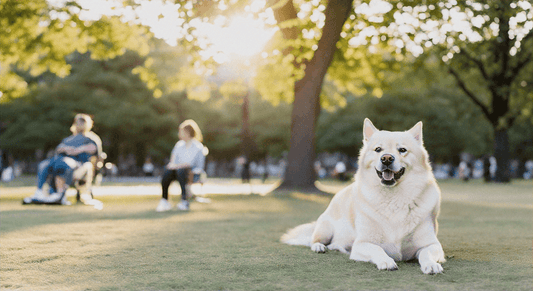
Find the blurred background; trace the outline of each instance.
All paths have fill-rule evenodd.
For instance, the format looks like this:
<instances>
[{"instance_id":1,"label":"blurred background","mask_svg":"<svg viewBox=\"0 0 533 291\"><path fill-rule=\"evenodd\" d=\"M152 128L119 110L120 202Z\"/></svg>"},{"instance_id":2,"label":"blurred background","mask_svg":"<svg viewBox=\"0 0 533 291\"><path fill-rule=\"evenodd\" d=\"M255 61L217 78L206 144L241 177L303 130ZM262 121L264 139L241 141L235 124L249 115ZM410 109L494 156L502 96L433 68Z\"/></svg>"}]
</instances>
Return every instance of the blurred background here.
<instances>
[{"instance_id":1,"label":"blurred background","mask_svg":"<svg viewBox=\"0 0 533 291\"><path fill-rule=\"evenodd\" d=\"M0 132L1 166L6 182L18 175L35 175L38 162L49 156L62 139L70 134L69 128L76 113L88 113L94 117L94 130L102 139L106 157L104 171L105 176L159 176L177 139L178 125L186 119L195 119L203 132L205 145L209 148L205 170L209 177L240 177L245 164L254 177L275 177L283 179L286 187L308 187L314 180L334 177L336 164L343 162L349 175L357 170L357 156L362 143L363 119L369 117L379 129L406 130L423 120L424 143L430 155L437 178L476 178L499 182L533 178L533 13L530 1L423 1L221 0L217 1L105 0L1 0L0 5ZM154 165L154 172L142 171L148 160Z\"/></svg>"}]
</instances>

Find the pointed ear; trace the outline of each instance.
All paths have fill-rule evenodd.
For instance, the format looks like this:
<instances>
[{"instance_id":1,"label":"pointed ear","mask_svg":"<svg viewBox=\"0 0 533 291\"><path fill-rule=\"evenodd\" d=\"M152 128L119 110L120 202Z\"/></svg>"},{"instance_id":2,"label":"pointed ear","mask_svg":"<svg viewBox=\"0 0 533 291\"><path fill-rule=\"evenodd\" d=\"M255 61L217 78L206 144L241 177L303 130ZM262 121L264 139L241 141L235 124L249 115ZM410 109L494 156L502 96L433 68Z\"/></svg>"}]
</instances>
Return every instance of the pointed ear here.
<instances>
[{"instance_id":1,"label":"pointed ear","mask_svg":"<svg viewBox=\"0 0 533 291\"><path fill-rule=\"evenodd\" d=\"M411 128L411 129L407 131L414 136L415 140L416 140L420 143L418 144L422 144L422 128L423 124L420 120L416 125Z\"/></svg>"},{"instance_id":2,"label":"pointed ear","mask_svg":"<svg viewBox=\"0 0 533 291\"><path fill-rule=\"evenodd\" d=\"M368 118L365 118L364 123L363 132L364 138L364 142L368 141L372 135L378 131L379 131Z\"/></svg>"}]
</instances>

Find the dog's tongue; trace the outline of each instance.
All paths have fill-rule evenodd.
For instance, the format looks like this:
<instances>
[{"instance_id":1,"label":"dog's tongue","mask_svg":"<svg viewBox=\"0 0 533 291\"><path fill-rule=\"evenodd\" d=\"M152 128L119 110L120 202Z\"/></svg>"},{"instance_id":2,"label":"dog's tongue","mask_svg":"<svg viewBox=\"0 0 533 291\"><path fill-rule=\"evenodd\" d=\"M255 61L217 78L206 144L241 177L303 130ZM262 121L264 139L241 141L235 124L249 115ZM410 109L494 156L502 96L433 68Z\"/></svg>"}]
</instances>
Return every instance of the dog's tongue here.
<instances>
[{"instance_id":1,"label":"dog's tongue","mask_svg":"<svg viewBox=\"0 0 533 291\"><path fill-rule=\"evenodd\" d=\"M383 179L389 181L393 179L394 177L394 173L392 171L388 170L384 170L382 173L383 175Z\"/></svg>"}]
</instances>

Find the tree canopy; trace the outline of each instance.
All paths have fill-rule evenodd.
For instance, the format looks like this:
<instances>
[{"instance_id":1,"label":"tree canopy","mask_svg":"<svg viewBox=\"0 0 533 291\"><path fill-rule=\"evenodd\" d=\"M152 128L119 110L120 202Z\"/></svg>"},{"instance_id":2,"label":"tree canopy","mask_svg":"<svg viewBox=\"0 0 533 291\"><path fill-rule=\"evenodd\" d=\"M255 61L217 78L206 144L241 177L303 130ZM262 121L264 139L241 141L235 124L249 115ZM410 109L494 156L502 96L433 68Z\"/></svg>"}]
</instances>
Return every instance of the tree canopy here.
<instances>
[{"instance_id":1,"label":"tree canopy","mask_svg":"<svg viewBox=\"0 0 533 291\"><path fill-rule=\"evenodd\" d=\"M145 62L135 70L157 97L172 93L173 88L204 87L202 92L211 91L208 84L192 75L210 73L216 64L216 54L205 54L212 47L202 32L203 25L208 22L226 26L232 17L240 13L250 13L272 25L277 31L261 57L252 59L258 70L252 84L261 97L275 103L282 101L292 104L288 163L285 186L312 187L314 179L313 163L316 147L315 131L321 109L347 106L347 97L369 94L377 97L394 96L400 100L409 94L423 99L434 98L433 94L405 92L386 93L392 88L406 66L419 67L440 63L455 80L455 85L462 91L456 101L473 103L492 127L500 174L505 182L509 152L508 130L516 120L532 119L533 102L531 77L533 46L533 9L529 1L460 1L412 0L390 2L375 0L285 0L255 1L235 0L230 3L219 1L169 1L165 8L176 13L161 13L155 16L161 24L174 19L177 43L188 55L182 62L189 64L176 74L178 82L170 83L161 82L161 75L154 74L158 67ZM138 16L127 19L123 15L143 3L129 0L112 15L89 20L80 16L84 8L72 0L56 7L46 0L30 1L0 2L0 65L2 103L22 95L31 84L21 78L24 73L36 76L48 71L64 78L71 70L67 57L76 51L82 54L91 50L91 57L99 59L119 56L130 49L146 55L149 49L146 41L151 35ZM202 99L204 95L189 90L187 96ZM423 104L438 106L442 100L436 99ZM390 100L383 97L376 107ZM402 99L410 103L411 97Z\"/></svg>"},{"instance_id":2,"label":"tree canopy","mask_svg":"<svg viewBox=\"0 0 533 291\"><path fill-rule=\"evenodd\" d=\"M27 71L33 75L38 75L44 72L49 71L61 77L67 76L70 72L70 66L66 61L69 55L76 51L80 53L91 51L91 57L99 59L112 58L122 54L128 49L137 51L143 54L147 54L149 50L147 43L150 34L145 27L121 21L119 17L109 16L103 16L97 20L86 20L80 18L81 6L74 1L61 2L61 5L53 5L47 0L9 0L0 2L0 91L2 95L0 102L5 102L13 98L19 97L27 92L28 84L13 71L14 68Z\"/></svg>"}]
</instances>

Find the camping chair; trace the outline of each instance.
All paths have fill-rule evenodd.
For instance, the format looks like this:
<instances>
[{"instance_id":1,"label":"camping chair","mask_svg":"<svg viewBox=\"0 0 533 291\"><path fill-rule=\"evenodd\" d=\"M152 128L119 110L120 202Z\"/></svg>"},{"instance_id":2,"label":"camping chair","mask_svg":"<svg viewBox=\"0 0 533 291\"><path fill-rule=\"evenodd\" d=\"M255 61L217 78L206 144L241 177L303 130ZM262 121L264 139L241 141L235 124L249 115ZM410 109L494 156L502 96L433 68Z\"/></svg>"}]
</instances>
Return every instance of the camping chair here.
<instances>
[{"instance_id":1,"label":"camping chair","mask_svg":"<svg viewBox=\"0 0 533 291\"><path fill-rule=\"evenodd\" d=\"M194 172L189 172L188 183L187 188L188 198L194 198L195 201L202 203L209 203L212 201L208 198L203 197L204 195L203 186L207 179L207 174L204 169L201 173L197 174L193 173ZM200 188L200 192L195 194L192 190L193 185L198 185ZM204 146L202 153L206 157L209 152L208 148Z\"/></svg>"},{"instance_id":2,"label":"camping chair","mask_svg":"<svg viewBox=\"0 0 533 291\"><path fill-rule=\"evenodd\" d=\"M99 156L95 155L96 156L91 157L90 161L88 165L89 168L81 167L74 172L72 187L77 191L76 198L76 202L79 203L87 199L82 199L82 195L85 193L91 196L86 198L88 199L94 200L92 188L93 185L100 185L101 181L102 181L104 161L107 157L106 153L102 152ZM93 174L92 181L86 181L90 170Z\"/></svg>"}]
</instances>

